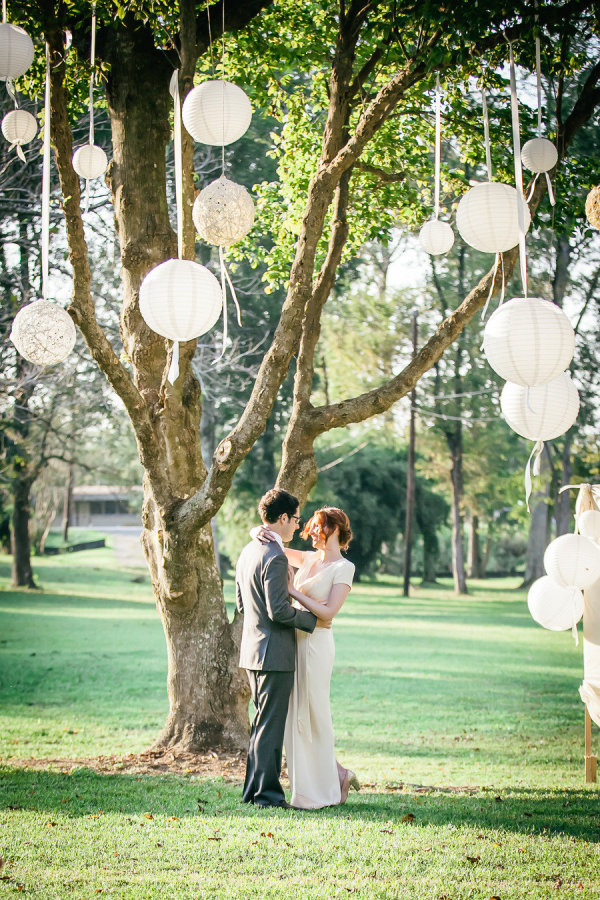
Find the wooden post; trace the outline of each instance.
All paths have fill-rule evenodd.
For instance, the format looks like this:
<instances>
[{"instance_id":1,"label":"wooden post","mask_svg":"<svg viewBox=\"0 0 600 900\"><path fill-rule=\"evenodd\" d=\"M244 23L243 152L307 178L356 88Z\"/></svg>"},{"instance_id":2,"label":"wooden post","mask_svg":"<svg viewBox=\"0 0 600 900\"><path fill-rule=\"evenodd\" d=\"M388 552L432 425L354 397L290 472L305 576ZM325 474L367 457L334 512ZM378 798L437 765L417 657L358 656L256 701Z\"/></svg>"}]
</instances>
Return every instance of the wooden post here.
<instances>
[{"instance_id":1,"label":"wooden post","mask_svg":"<svg viewBox=\"0 0 600 900\"><path fill-rule=\"evenodd\" d=\"M416 392L414 388L411 393L409 442L407 466L406 499L406 511L404 541L404 566L403 595L408 598L410 587L411 558L413 539L414 508L415 498L415 432L416 410ZM412 321L413 360L417 355L417 312L413 311Z\"/></svg>"},{"instance_id":2,"label":"wooden post","mask_svg":"<svg viewBox=\"0 0 600 900\"><path fill-rule=\"evenodd\" d=\"M587 706L585 708L585 783L597 783L597 756L592 754L592 739L591 718Z\"/></svg>"}]
</instances>

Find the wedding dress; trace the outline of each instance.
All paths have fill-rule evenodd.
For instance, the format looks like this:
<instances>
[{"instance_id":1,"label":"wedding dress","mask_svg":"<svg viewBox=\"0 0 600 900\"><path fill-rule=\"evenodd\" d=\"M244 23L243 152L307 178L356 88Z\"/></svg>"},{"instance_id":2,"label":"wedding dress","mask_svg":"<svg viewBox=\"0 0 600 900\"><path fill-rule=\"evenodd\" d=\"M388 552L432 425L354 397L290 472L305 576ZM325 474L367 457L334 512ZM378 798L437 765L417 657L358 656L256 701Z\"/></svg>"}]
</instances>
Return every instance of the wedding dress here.
<instances>
[{"instance_id":1,"label":"wedding dress","mask_svg":"<svg viewBox=\"0 0 600 900\"><path fill-rule=\"evenodd\" d=\"M294 684L290 698L284 741L289 778L292 789L291 805L307 809L315 809L341 803L341 790L334 748L334 736L330 708L330 682L335 654L332 629L317 626L312 634L296 632L296 666ZM311 568L319 555L315 552L307 552L294 580L294 587L319 602L326 601L334 584L340 583L352 586L355 566L348 560L343 558L327 564L311 575Z\"/></svg>"}]
</instances>

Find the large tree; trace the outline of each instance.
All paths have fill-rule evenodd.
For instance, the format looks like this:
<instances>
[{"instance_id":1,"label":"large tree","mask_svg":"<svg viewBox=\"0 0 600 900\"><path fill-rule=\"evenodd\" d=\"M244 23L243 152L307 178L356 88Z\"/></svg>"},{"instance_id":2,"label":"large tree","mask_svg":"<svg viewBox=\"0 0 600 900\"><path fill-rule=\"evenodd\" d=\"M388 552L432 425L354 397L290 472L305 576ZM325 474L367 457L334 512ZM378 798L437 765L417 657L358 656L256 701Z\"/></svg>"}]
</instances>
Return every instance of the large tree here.
<instances>
[{"instance_id":1,"label":"large tree","mask_svg":"<svg viewBox=\"0 0 600 900\"><path fill-rule=\"evenodd\" d=\"M281 160L282 185L293 223L270 257L271 264L288 263L286 299L244 411L231 431L219 443L207 468L200 447L201 393L192 365L196 342L183 345L179 377L173 386L166 381L171 347L145 325L138 307L139 286L150 268L176 254L176 241L169 219L165 157L172 103L168 89L173 68L178 68L182 96L190 90L198 60L208 50L209 23L205 4L182 0L179 23L167 2L117 4L99 14L98 55L102 63L112 135L112 160L108 175L121 254L123 294L120 330L126 359L120 359L97 320L90 287L90 264L81 213L79 180L73 171L69 103L82 98L91 4L76 0L21 4L22 24L48 40L51 56L51 129L60 179L74 285L70 312L97 363L125 405L135 433L144 474L143 543L168 646L170 714L157 744L190 748L244 745L247 732L247 694L237 666L236 637L240 622L228 623L209 521L223 503L237 469L263 431L292 358L296 356L294 400L278 483L295 491L304 500L317 478L313 441L322 433L388 410L432 366L484 302L490 278L475 286L402 372L360 396L315 408L310 400L320 317L344 254L393 224L399 206L416 224L422 199L409 168L425 170L428 160L415 144L437 70L451 82L458 114L461 94L483 53L494 68L506 55L506 41L531 36L535 10L532 4L469 4L456 0L441 5L401 2L285 0L230 0L210 5L212 38L220 37L222 21L237 51L229 69L251 84L257 102L285 119L282 133L287 157ZM599 104L600 63L585 66L576 103L560 115L555 136L562 160L574 135ZM589 35L595 22L586 2L538 3L537 17L554 40L568 28ZM192 145L184 140L185 256L196 255L190 211L193 196ZM539 181L530 203L533 214L544 197L545 182ZM534 64L530 46L519 47L519 62L530 68ZM64 35L67 28L74 37L73 49L66 53ZM506 272L515 264L513 250L503 258Z\"/></svg>"}]
</instances>

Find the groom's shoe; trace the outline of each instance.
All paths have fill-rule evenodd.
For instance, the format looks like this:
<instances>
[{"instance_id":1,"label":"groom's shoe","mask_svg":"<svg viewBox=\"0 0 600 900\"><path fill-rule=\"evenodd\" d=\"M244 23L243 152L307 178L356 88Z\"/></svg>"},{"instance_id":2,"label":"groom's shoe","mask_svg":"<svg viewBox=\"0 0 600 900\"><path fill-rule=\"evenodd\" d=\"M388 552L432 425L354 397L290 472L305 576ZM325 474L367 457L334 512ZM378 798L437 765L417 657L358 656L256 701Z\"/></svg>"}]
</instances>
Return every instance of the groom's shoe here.
<instances>
[{"instance_id":1,"label":"groom's shoe","mask_svg":"<svg viewBox=\"0 0 600 900\"><path fill-rule=\"evenodd\" d=\"M284 800L282 803L275 804L271 804L255 803L255 806L262 809L283 809L285 810L296 809Z\"/></svg>"}]
</instances>

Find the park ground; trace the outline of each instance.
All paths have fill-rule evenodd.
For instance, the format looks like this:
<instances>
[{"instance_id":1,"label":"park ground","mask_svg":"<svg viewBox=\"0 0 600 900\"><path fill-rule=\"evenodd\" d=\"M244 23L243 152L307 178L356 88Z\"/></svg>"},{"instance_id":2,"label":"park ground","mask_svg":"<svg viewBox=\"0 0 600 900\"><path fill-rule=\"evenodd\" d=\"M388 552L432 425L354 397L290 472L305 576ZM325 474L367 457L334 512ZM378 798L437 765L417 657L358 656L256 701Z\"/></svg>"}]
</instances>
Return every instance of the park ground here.
<instances>
[{"instance_id":1,"label":"park ground","mask_svg":"<svg viewBox=\"0 0 600 900\"><path fill-rule=\"evenodd\" d=\"M347 897L443 900L600 897L600 806L597 786L583 784L583 707L577 693L582 674L582 654L569 633L552 634L534 625L515 579L475 582L468 597L455 597L450 584L413 588L410 598L402 598L398 580L384 579L357 584L335 625L336 653L332 701L339 759L358 772L364 787L342 807L313 812L261 811L239 804L243 761L236 757L168 758L144 754L166 717L166 650L147 575L136 558L118 560L110 548L35 560L41 591L11 590L8 557L0 557L0 897L89 898L320 898Z\"/></svg>"}]
</instances>

